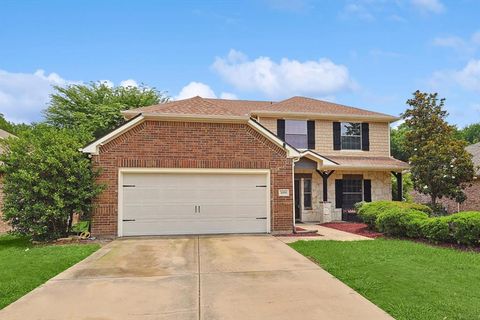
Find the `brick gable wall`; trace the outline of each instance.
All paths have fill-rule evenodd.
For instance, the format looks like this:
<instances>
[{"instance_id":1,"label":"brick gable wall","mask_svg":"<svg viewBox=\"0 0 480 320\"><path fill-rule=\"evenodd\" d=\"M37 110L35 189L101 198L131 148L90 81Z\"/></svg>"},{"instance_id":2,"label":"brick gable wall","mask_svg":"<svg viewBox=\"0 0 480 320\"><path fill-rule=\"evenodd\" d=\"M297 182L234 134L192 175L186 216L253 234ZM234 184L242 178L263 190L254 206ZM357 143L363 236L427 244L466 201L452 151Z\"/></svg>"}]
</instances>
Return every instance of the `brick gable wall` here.
<instances>
[{"instance_id":1,"label":"brick gable wall","mask_svg":"<svg viewBox=\"0 0 480 320\"><path fill-rule=\"evenodd\" d=\"M92 219L92 231L93 235L112 236L117 235L118 189L118 169L129 167L154 168L216 168L271 169L271 231L276 232L292 231L293 199L292 160L287 158L284 150L277 146L246 124L183 122L153 121L145 121L100 148L99 154L92 157L94 167L102 169L98 182L106 185L106 189L96 200L96 207L93 212ZM290 197L278 197L278 189L290 189Z\"/></svg>"}]
</instances>

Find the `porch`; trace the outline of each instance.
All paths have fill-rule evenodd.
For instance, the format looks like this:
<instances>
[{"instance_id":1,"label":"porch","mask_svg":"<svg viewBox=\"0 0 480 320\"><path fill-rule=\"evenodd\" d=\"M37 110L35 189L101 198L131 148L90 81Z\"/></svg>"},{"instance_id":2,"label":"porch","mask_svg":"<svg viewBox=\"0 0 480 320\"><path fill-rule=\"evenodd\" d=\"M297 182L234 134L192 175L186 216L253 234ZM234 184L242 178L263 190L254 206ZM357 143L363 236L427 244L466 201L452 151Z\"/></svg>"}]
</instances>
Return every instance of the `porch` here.
<instances>
[{"instance_id":1,"label":"porch","mask_svg":"<svg viewBox=\"0 0 480 320\"><path fill-rule=\"evenodd\" d=\"M368 202L380 200L392 200L391 176L395 177L398 187L398 193L394 195L393 200L402 200L402 172L406 167L405 163L389 157L379 158L353 157L337 159L341 157L326 157L308 151L303 153L303 157L295 163L294 172L294 193L295 221L306 223L314 222L323 223L335 221L359 221L354 204L364 201Z\"/></svg>"}]
</instances>

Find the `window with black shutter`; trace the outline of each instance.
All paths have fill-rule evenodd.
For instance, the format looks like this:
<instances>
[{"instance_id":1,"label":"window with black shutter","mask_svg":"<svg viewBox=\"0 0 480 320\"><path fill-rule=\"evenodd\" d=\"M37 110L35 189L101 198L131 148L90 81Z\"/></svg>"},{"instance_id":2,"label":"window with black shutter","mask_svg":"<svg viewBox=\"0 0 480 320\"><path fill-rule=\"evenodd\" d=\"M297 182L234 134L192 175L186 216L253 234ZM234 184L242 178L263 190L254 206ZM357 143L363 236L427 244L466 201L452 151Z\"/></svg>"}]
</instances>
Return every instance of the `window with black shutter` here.
<instances>
[{"instance_id":1,"label":"window with black shutter","mask_svg":"<svg viewBox=\"0 0 480 320\"><path fill-rule=\"evenodd\" d=\"M362 150L365 151L369 151L369 124L367 123L362 123L361 128L362 132L361 134L362 146Z\"/></svg>"},{"instance_id":2,"label":"window with black shutter","mask_svg":"<svg viewBox=\"0 0 480 320\"><path fill-rule=\"evenodd\" d=\"M277 136L281 139L285 141L285 120L282 119L278 119L277 122Z\"/></svg>"},{"instance_id":3,"label":"window with black shutter","mask_svg":"<svg viewBox=\"0 0 480 320\"><path fill-rule=\"evenodd\" d=\"M341 150L341 123L339 122L333 122L333 149L336 150Z\"/></svg>"},{"instance_id":4,"label":"window with black shutter","mask_svg":"<svg viewBox=\"0 0 480 320\"><path fill-rule=\"evenodd\" d=\"M363 190L364 190L363 200L367 202L371 202L372 201L371 186L371 180L367 179L366 178L363 182L364 186Z\"/></svg>"},{"instance_id":5,"label":"window with black shutter","mask_svg":"<svg viewBox=\"0 0 480 320\"><path fill-rule=\"evenodd\" d=\"M311 120L307 121L307 127L308 145L308 149L315 149L315 121Z\"/></svg>"},{"instance_id":6,"label":"window with black shutter","mask_svg":"<svg viewBox=\"0 0 480 320\"><path fill-rule=\"evenodd\" d=\"M342 208L343 192L343 183L342 179L336 179L335 182L335 207L338 208Z\"/></svg>"}]
</instances>

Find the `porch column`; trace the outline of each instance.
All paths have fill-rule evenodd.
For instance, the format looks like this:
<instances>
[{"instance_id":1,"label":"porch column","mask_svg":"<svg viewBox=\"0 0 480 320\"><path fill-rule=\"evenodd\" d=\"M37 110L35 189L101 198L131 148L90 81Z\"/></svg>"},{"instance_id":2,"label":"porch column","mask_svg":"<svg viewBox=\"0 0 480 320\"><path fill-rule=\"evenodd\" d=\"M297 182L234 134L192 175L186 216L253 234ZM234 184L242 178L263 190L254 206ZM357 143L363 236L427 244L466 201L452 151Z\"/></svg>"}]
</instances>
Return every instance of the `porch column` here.
<instances>
[{"instance_id":1,"label":"porch column","mask_svg":"<svg viewBox=\"0 0 480 320\"><path fill-rule=\"evenodd\" d=\"M402 172L393 172L392 170L392 174L396 177L397 183L397 190L396 201L402 201L403 199L403 187Z\"/></svg>"},{"instance_id":2,"label":"porch column","mask_svg":"<svg viewBox=\"0 0 480 320\"><path fill-rule=\"evenodd\" d=\"M328 200L328 178L335 172L334 170L328 171L330 172L317 170L317 171L320 175L322 177L323 183L323 202L327 202Z\"/></svg>"}]
</instances>

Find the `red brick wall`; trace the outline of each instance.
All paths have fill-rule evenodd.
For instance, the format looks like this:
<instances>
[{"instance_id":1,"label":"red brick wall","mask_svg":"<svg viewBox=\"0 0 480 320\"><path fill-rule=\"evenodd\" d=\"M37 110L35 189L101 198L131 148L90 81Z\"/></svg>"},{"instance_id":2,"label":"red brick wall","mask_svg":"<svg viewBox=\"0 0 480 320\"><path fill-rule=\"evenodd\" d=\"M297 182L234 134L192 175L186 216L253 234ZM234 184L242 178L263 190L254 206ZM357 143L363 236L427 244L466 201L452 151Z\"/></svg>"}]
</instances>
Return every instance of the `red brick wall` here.
<instances>
[{"instance_id":1,"label":"red brick wall","mask_svg":"<svg viewBox=\"0 0 480 320\"><path fill-rule=\"evenodd\" d=\"M0 176L0 234L3 233L4 233L10 230L10 226L5 222L1 219L2 217L3 197L3 179L1 175Z\"/></svg>"},{"instance_id":2,"label":"red brick wall","mask_svg":"<svg viewBox=\"0 0 480 320\"><path fill-rule=\"evenodd\" d=\"M438 201L446 208L449 213L454 213L460 211L480 211L480 178L477 178L472 184L472 186L465 189L467 197L466 201L459 205L454 200L446 199L442 199ZM427 203L430 201L430 197L419 193L415 191L412 193L415 202L422 203Z\"/></svg>"},{"instance_id":3,"label":"red brick wall","mask_svg":"<svg viewBox=\"0 0 480 320\"><path fill-rule=\"evenodd\" d=\"M94 166L103 169L99 178L100 183L106 184L106 190L98 197L92 218L92 231L93 235L112 236L117 235L117 216L118 168L123 167L164 168L232 168L255 169L271 169L271 228L273 232L292 231L293 194L292 189L292 159L287 159L285 151L245 124L150 121L145 121L100 148L100 154L92 158ZM290 189L290 197L278 197L278 189Z\"/></svg>"}]
</instances>

